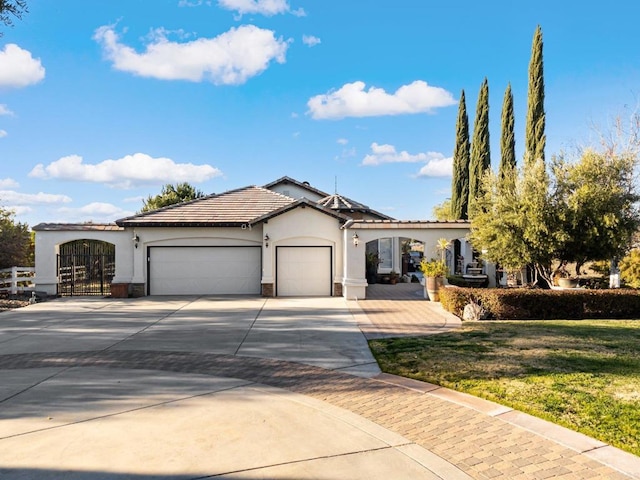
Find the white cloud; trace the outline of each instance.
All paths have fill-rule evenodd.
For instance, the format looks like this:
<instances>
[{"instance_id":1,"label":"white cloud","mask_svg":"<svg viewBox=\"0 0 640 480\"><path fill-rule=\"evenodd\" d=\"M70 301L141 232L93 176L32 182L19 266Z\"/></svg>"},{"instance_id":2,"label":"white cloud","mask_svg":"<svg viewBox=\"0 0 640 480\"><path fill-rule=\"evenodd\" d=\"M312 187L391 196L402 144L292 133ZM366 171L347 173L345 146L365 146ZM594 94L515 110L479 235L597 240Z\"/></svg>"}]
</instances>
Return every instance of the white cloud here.
<instances>
[{"instance_id":1,"label":"white cloud","mask_svg":"<svg viewBox=\"0 0 640 480\"><path fill-rule=\"evenodd\" d=\"M416 177L451 177L453 168L453 157L448 157L450 158L434 159L430 160L427 164L420 169Z\"/></svg>"},{"instance_id":2,"label":"white cloud","mask_svg":"<svg viewBox=\"0 0 640 480\"><path fill-rule=\"evenodd\" d=\"M0 104L0 116L4 115L11 116L13 115L13 112L8 108L6 104Z\"/></svg>"},{"instance_id":3,"label":"white cloud","mask_svg":"<svg viewBox=\"0 0 640 480\"><path fill-rule=\"evenodd\" d=\"M117 188L131 188L138 184L143 184L163 182L190 182L199 183L223 175L220 170L209 165L196 165L189 163L176 163L170 158L154 158L144 153L136 153L116 160L109 159L96 164L84 164L82 156L74 155L63 157L45 166L41 164L36 165L29 174L30 177L46 179L52 178L57 179L101 183Z\"/></svg>"},{"instance_id":4,"label":"white cloud","mask_svg":"<svg viewBox=\"0 0 640 480\"><path fill-rule=\"evenodd\" d=\"M290 13L294 14L296 16L305 16L306 14L302 8L296 10L292 10L287 0L218 0L218 5L222 8L236 12L241 16L245 14L259 14L267 16L271 16L279 14Z\"/></svg>"},{"instance_id":5,"label":"white cloud","mask_svg":"<svg viewBox=\"0 0 640 480\"><path fill-rule=\"evenodd\" d=\"M5 130L0 129L0 138L3 138L7 136L8 134L9 133Z\"/></svg>"},{"instance_id":6,"label":"white cloud","mask_svg":"<svg viewBox=\"0 0 640 480\"><path fill-rule=\"evenodd\" d=\"M135 214L135 212L126 210L109 203L98 202L94 202L78 208L63 207L57 210L57 214L63 217L63 221L68 222L81 222L89 220L96 223L106 223Z\"/></svg>"},{"instance_id":7,"label":"white cloud","mask_svg":"<svg viewBox=\"0 0 640 480\"><path fill-rule=\"evenodd\" d=\"M18 205L39 205L63 203L68 203L72 201L71 198L65 195L57 194L49 194L41 192L36 194L27 194L18 192L11 190L0 190L0 199L4 203Z\"/></svg>"},{"instance_id":8,"label":"white cloud","mask_svg":"<svg viewBox=\"0 0 640 480\"><path fill-rule=\"evenodd\" d=\"M346 117L358 117L426 113L430 113L436 108L450 106L456 103L451 93L442 88L430 86L425 82L419 80L401 87L391 94L380 88L372 87L365 91L365 82L359 81L343 85L340 89L312 97L306 104L309 108L308 113L315 119L340 119Z\"/></svg>"},{"instance_id":9,"label":"white cloud","mask_svg":"<svg viewBox=\"0 0 640 480\"><path fill-rule=\"evenodd\" d=\"M348 140L344 138L339 138L337 141L338 144L344 145L348 144Z\"/></svg>"},{"instance_id":10,"label":"white cloud","mask_svg":"<svg viewBox=\"0 0 640 480\"><path fill-rule=\"evenodd\" d=\"M115 69L141 76L167 80L185 80L195 82L209 81L215 84L239 85L244 83L250 78L264 72L272 60L281 63L285 62L288 43L281 38L276 39L273 31L259 28L252 25L244 25L227 31L212 39L202 38L189 42L181 43L169 41L162 30L155 30L157 38L147 44L144 53L138 53L134 49L119 42L119 37L112 26L102 26L95 31L94 39L101 45L105 56L112 62Z\"/></svg>"},{"instance_id":11,"label":"white cloud","mask_svg":"<svg viewBox=\"0 0 640 480\"><path fill-rule=\"evenodd\" d=\"M18 206L14 206L4 207L8 210L12 212L17 216L28 214L32 212L33 212L33 208L27 206L23 206L19 205Z\"/></svg>"},{"instance_id":12,"label":"white cloud","mask_svg":"<svg viewBox=\"0 0 640 480\"><path fill-rule=\"evenodd\" d=\"M14 87L16 88L25 87L39 82L45 78L45 70L39 59L34 59L29 51L25 50L14 44L7 44L0 52L0 87Z\"/></svg>"},{"instance_id":13,"label":"white cloud","mask_svg":"<svg viewBox=\"0 0 640 480\"><path fill-rule=\"evenodd\" d=\"M410 163L427 162L435 160L440 160L444 158L443 154L436 152L431 152L411 154L406 151L397 152L395 146L388 144L379 144L375 142L371 144L371 153L365 156L361 165L366 166L374 166L386 163Z\"/></svg>"},{"instance_id":14,"label":"white cloud","mask_svg":"<svg viewBox=\"0 0 640 480\"><path fill-rule=\"evenodd\" d=\"M122 202L125 203L138 203L142 202L147 199L146 198L145 196L139 195L140 196L128 197L123 199Z\"/></svg>"},{"instance_id":15,"label":"white cloud","mask_svg":"<svg viewBox=\"0 0 640 480\"><path fill-rule=\"evenodd\" d=\"M426 163L415 176L420 177L447 177L452 175L452 158L447 158L442 154L438 152L428 152L412 154L406 151L402 151L398 152L394 146L389 144L378 144L374 142L371 145L371 153L366 155L361 164L363 166L375 166L388 163Z\"/></svg>"},{"instance_id":16,"label":"white cloud","mask_svg":"<svg viewBox=\"0 0 640 480\"><path fill-rule=\"evenodd\" d=\"M11 178L7 178L3 179L0 179L0 189L14 189L19 187L19 186L18 182Z\"/></svg>"},{"instance_id":17,"label":"white cloud","mask_svg":"<svg viewBox=\"0 0 640 480\"><path fill-rule=\"evenodd\" d=\"M321 43L321 39L317 37L310 35L303 35L302 40L304 44L310 47L316 46L317 45Z\"/></svg>"},{"instance_id":18,"label":"white cloud","mask_svg":"<svg viewBox=\"0 0 640 480\"><path fill-rule=\"evenodd\" d=\"M211 0L181 0L177 3L179 7L197 7L203 5L211 6L212 3Z\"/></svg>"}]
</instances>

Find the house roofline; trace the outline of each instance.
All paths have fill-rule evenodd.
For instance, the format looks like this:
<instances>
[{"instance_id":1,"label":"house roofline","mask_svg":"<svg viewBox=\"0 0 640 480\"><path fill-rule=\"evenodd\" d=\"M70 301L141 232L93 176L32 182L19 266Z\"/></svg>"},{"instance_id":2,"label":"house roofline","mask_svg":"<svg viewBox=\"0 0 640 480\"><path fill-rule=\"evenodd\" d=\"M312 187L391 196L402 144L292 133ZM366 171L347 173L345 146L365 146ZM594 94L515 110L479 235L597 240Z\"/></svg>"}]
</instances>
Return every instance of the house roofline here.
<instances>
[{"instance_id":1,"label":"house roofline","mask_svg":"<svg viewBox=\"0 0 640 480\"><path fill-rule=\"evenodd\" d=\"M288 176L284 176L280 178L265 185L264 184L264 188L270 189L272 187L280 183L289 183L297 186L301 188L306 189L324 198L331 195L327 193L312 186L307 182L301 182Z\"/></svg>"},{"instance_id":2,"label":"house roofline","mask_svg":"<svg viewBox=\"0 0 640 480\"><path fill-rule=\"evenodd\" d=\"M289 211L299 207L305 208L307 206L320 212L334 217L345 222L351 219L347 216L329 208L322 206L304 197L297 200L288 205L282 207L252 220L249 224L254 225L258 223L264 222L270 219L288 212Z\"/></svg>"}]
</instances>

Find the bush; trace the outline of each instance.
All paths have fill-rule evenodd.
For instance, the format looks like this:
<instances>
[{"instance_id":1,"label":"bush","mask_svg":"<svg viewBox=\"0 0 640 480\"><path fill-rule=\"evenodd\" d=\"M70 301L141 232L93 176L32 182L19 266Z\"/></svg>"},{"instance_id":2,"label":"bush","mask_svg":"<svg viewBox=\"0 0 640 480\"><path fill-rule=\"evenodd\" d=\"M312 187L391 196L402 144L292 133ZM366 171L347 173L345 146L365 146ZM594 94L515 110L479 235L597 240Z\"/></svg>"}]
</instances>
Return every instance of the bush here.
<instances>
[{"instance_id":1,"label":"bush","mask_svg":"<svg viewBox=\"0 0 640 480\"><path fill-rule=\"evenodd\" d=\"M640 288L640 249L634 249L625 257L619 262L620 273L621 279L629 286L633 288Z\"/></svg>"},{"instance_id":2,"label":"bush","mask_svg":"<svg viewBox=\"0 0 640 480\"><path fill-rule=\"evenodd\" d=\"M532 289L495 289L463 288L447 288L440 291L440 302L445 309L461 317L465 306L472 301L483 306L491 318L502 320L541 319L545 320L568 319L601 319L606 318L629 319L640 318L640 292L633 290L622 289L608 290L577 290L567 291Z\"/></svg>"}]
</instances>

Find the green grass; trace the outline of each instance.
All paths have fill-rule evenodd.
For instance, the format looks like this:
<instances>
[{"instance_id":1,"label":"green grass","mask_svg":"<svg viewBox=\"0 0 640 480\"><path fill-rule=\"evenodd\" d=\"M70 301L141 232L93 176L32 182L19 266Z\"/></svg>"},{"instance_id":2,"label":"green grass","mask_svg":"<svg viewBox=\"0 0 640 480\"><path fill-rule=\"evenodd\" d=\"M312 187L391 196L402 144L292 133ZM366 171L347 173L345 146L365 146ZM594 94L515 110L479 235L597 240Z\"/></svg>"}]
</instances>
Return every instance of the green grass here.
<instances>
[{"instance_id":1,"label":"green grass","mask_svg":"<svg viewBox=\"0 0 640 480\"><path fill-rule=\"evenodd\" d=\"M534 321L465 323L462 329L453 333L423 337L400 338L370 341L370 346L383 371L440 385L494 401L551 421L593 437L634 454L640 456L640 320L622 321L616 320L584 321Z\"/></svg>"}]
</instances>

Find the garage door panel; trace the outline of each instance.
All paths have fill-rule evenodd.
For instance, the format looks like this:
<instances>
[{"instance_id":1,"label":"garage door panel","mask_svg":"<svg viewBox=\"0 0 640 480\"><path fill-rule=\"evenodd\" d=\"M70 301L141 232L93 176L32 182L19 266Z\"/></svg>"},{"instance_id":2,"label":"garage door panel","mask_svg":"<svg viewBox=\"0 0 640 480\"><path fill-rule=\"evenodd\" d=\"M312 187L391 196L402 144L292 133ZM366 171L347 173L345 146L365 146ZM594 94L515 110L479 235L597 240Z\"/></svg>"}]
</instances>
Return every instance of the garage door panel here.
<instances>
[{"instance_id":1,"label":"garage door panel","mask_svg":"<svg viewBox=\"0 0 640 480\"><path fill-rule=\"evenodd\" d=\"M277 266L276 279L278 296L330 296L332 291L331 265L332 257L332 251L330 247L278 247L277 254Z\"/></svg>"},{"instance_id":2,"label":"garage door panel","mask_svg":"<svg viewBox=\"0 0 640 480\"><path fill-rule=\"evenodd\" d=\"M222 294L259 294L261 273L261 249L257 247L151 247L150 252L150 294L155 295Z\"/></svg>"}]
</instances>

